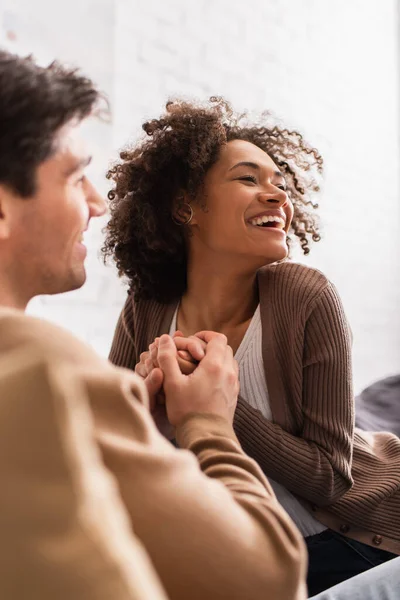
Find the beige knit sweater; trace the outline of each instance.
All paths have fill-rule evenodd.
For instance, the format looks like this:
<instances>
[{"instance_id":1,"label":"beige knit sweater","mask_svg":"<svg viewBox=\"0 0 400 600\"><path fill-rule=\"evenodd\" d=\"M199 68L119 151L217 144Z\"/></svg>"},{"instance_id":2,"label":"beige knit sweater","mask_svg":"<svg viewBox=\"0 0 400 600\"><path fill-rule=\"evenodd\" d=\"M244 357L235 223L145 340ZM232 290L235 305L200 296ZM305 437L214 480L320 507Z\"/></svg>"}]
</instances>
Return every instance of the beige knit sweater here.
<instances>
[{"instance_id":1,"label":"beige knit sweater","mask_svg":"<svg viewBox=\"0 0 400 600\"><path fill-rule=\"evenodd\" d=\"M263 338L263 356L272 420L267 420L255 409L239 398L235 419L235 431L245 451L258 462L266 474L299 496L321 522L335 530L365 543L400 554L400 440L390 433L368 433L354 429L354 409L351 362L351 338L341 302L335 289L322 273L303 265L287 262L262 268L258 276ZM133 369L140 355L157 336L168 331L176 303L166 305L151 301L137 301L129 295L118 323L109 359L117 365Z\"/></svg>"},{"instance_id":2,"label":"beige knit sweater","mask_svg":"<svg viewBox=\"0 0 400 600\"><path fill-rule=\"evenodd\" d=\"M0 470L2 487L0 497L0 599L7 600L168 600L264 600L305 600L306 550L300 535L277 501L271 487L257 464L243 453L231 425L221 417L208 414L191 414L177 427L178 451L158 433L147 408L148 400L143 381L130 371L116 368L96 355L93 350L59 327L14 311L0 309Z\"/></svg>"}]
</instances>

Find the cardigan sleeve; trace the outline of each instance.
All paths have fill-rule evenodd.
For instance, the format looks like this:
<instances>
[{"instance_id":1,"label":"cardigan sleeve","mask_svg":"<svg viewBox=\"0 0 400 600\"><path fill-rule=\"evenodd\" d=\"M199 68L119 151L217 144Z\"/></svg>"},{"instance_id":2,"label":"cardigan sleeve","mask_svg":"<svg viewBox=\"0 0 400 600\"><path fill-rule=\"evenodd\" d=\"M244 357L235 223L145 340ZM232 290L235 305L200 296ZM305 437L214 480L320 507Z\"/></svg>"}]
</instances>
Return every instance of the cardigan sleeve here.
<instances>
[{"instance_id":1,"label":"cardigan sleeve","mask_svg":"<svg viewBox=\"0 0 400 600\"><path fill-rule=\"evenodd\" d=\"M302 394L302 427L297 436L290 434L279 425L264 418L261 413L240 399L235 413L235 430L245 451L257 461L268 476L280 483L299 496L319 506L327 506L335 502L352 486L351 467L354 419L351 362L351 344L350 333L340 299L334 287L329 282L314 301L305 326L303 351Z\"/></svg>"},{"instance_id":2,"label":"cardigan sleeve","mask_svg":"<svg viewBox=\"0 0 400 600\"><path fill-rule=\"evenodd\" d=\"M109 356L109 359L114 365L134 370L138 360L136 349L134 329L134 323L133 304L131 296L128 294L125 304L120 314L115 331Z\"/></svg>"}]
</instances>

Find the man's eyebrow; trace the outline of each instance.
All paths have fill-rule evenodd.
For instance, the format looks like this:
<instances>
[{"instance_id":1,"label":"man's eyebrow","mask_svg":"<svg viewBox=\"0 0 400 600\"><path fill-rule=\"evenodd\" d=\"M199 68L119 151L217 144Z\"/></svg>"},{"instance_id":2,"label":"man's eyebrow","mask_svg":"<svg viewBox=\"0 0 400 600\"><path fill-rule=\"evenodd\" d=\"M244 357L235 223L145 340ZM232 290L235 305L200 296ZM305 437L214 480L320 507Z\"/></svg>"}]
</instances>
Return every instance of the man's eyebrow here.
<instances>
[{"instance_id":1,"label":"man's eyebrow","mask_svg":"<svg viewBox=\"0 0 400 600\"><path fill-rule=\"evenodd\" d=\"M88 157L83 157L80 159L74 162L66 171L66 175L71 175L76 172L87 167L91 162L92 160L92 156L86 156Z\"/></svg>"},{"instance_id":2,"label":"man's eyebrow","mask_svg":"<svg viewBox=\"0 0 400 600\"><path fill-rule=\"evenodd\" d=\"M230 168L229 171L241 166L246 166L253 169L258 170L262 169L261 168L259 164L249 161L241 161ZM273 172L275 176L284 178L284 174L278 170Z\"/></svg>"}]
</instances>

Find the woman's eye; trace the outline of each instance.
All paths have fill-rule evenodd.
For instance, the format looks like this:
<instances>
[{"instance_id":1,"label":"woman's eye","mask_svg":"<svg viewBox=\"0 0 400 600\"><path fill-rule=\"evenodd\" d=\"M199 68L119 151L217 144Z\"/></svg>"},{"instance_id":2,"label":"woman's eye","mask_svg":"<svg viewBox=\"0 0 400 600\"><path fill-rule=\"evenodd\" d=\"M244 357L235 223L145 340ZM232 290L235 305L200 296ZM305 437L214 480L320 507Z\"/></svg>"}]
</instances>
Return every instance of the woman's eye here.
<instances>
[{"instance_id":1,"label":"woman's eye","mask_svg":"<svg viewBox=\"0 0 400 600\"><path fill-rule=\"evenodd\" d=\"M244 181L249 181L253 183L257 183L256 177L251 175L249 175L242 177L238 178L239 180Z\"/></svg>"},{"instance_id":2,"label":"woman's eye","mask_svg":"<svg viewBox=\"0 0 400 600\"><path fill-rule=\"evenodd\" d=\"M287 190L286 186L284 185L280 185L276 186L276 187L286 192Z\"/></svg>"}]
</instances>

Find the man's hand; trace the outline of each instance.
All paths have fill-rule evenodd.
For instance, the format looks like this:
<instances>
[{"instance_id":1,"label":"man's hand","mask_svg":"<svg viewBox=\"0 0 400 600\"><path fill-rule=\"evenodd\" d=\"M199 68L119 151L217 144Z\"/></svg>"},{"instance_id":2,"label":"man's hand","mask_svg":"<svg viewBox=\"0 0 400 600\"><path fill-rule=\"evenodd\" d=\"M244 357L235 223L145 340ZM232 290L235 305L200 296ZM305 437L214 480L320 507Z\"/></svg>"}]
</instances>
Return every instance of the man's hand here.
<instances>
[{"instance_id":1,"label":"man's hand","mask_svg":"<svg viewBox=\"0 0 400 600\"><path fill-rule=\"evenodd\" d=\"M193 372L199 362L205 355L206 342L196 336L192 336L185 338L181 332L177 331L173 337L176 347L178 363L183 374L188 375ZM135 367L135 372L144 379L148 376L153 369L159 367L158 360L159 337L157 337L149 347L148 351L141 353L139 362Z\"/></svg>"},{"instance_id":2,"label":"man's hand","mask_svg":"<svg viewBox=\"0 0 400 600\"><path fill-rule=\"evenodd\" d=\"M221 416L232 423L239 390L238 373L238 366L233 357L232 349L228 346L226 336L213 332L202 332L198 335L207 344L204 357L192 373L187 376L181 373L177 357L177 351L174 341L167 334L159 338L157 358L159 366L164 375L163 387L166 397L166 409L169 422L175 426L179 426L188 414L195 413L207 413Z\"/></svg>"},{"instance_id":3,"label":"man's hand","mask_svg":"<svg viewBox=\"0 0 400 600\"><path fill-rule=\"evenodd\" d=\"M166 412L165 401L165 396L163 390L163 386L164 374L160 368L151 366L149 370L145 367L145 362L148 358L143 356L143 362L137 364L135 368L135 372L142 377L146 386L149 398L149 408L154 421L161 434L168 439L173 439L175 436L175 428L169 423Z\"/></svg>"},{"instance_id":4,"label":"man's hand","mask_svg":"<svg viewBox=\"0 0 400 600\"><path fill-rule=\"evenodd\" d=\"M156 404L158 396L163 395L162 384L163 386L163 372L158 367L158 363L154 364L150 356L150 351L141 353L140 358L140 362L135 365L135 373L142 377L146 385L149 397L150 409L152 411Z\"/></svg>"}]
</instances>

